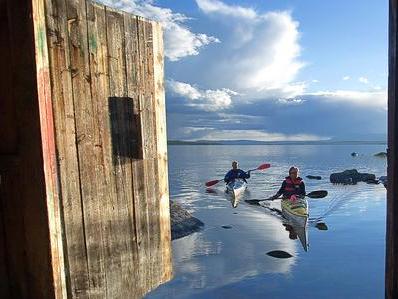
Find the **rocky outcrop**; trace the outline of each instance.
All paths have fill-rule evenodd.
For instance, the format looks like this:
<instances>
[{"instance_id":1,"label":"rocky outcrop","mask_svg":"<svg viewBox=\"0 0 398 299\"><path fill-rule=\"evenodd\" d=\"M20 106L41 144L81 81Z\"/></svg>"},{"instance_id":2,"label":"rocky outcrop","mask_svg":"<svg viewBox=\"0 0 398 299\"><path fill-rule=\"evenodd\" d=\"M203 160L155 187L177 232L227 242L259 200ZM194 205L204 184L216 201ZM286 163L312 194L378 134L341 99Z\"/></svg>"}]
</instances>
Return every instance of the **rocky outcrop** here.
<instances>
[{"instance_id":1,"label":"rocky outcrop","mask_svg":"<svg viewBox=\"0 0 398 299\"><path fill-rule=\"evenodd\" d=\"M352 169L350 170L346 170L342 172L338 173L332 173L330 176L330 181L331 183L344 184L356 184L356 183L361 181L366 182L371 182L371 183L375 182L376 178L377 177L373 174L365 173L359 173L356 169Z\"/></svg>"},{"instance_id":2,"label":"rocky outcrop","mask_svg":"<svg viewBox=\"0 0 398 299\"><path fill-rule=\"evenodd\" d=\"M183 208L177 202L170 201L170 207L171 229L171 236L172 240L174 240L188 235L201 229L204 225L204 223L198 219L192 216L188 211Z\"/></svg>"}]
</instances>

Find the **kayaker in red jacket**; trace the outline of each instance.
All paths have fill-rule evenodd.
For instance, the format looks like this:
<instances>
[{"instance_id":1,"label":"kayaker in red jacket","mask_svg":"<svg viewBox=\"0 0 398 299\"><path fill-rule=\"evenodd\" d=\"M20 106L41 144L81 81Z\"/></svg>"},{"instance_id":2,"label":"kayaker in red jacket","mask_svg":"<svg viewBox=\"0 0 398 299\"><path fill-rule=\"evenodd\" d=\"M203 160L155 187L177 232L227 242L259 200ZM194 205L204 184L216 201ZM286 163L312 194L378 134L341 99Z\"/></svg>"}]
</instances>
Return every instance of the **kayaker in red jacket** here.
<instances>
[{"instance_id":1,"label":"kayaker in red jacket","mask_svg":"<svg viewBox=\"0 0 398 299\"><path fill-rule=\"evenodd\" d=\"M238 178L243 179L246 183L246 179L249 178L250 178L250 170L247 172L244 171L238 168L238 163L237 161L233 161L232 164L232 169L228 171L226 175L225 176L224 180L227 184L232 181Z\"/></svg>"},{"instance_id":2,"label":"kayaker in red jacket","mask_svg":"<svg viewBox=\"0 0 398 299\"><path fill-rule=\"evenodd\" d=\"M289 170L289 176L285 178L278 192L273 196L269 199L276 199L280 197L282 194L283 198L291 198L293 195L293 199L296 197L304 197L306 193L305 190L305 186L304 182L301 177L298 176L299 172L298 168L294 166L292 166Z\"/></svg>"}]
</instances>

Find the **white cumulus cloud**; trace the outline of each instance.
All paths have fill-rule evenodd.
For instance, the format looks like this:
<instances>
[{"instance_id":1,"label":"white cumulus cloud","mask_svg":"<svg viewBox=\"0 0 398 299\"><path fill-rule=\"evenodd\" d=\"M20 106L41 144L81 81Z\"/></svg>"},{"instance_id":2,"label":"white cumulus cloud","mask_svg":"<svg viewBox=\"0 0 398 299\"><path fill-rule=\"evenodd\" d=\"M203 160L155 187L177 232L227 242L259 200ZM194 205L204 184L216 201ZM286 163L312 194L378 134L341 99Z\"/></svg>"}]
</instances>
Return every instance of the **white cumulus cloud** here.
<instances>
[{"instance_id":1,"label":"white cumulus cloud","mask_svg":"<svg viewBox=\"0 0 398 299\"><path fill-rule=\"evenodd\" d=\"M345 76L341 79L345 81L350 80L350 76Z\"/></svg>"},{"instance_id":2,"label":"white cumulus cloud","mask_svg":"<svg viewBox=\"0 0 398 299\"><path fill-rule=\"evenodd\" d=\"M220 23L224 33L223 46L219 51L213 51L213 56L202 71L198 72L198 76L206 76L207 84L215 82L220 86L235 90L251 98L278 97L292 97L304 93L307 84L300 82L295 82L296 76L305 63L300 60L301 48L299 43L300 35L298 28L300 23L296 22L289 11L272 11L264 13L260 13L251 8L229 5L217 0L196 0L199 8L209 17L216 16L215 20Z\"/></svg>"},{"instance_id":3,"label":"white cumulus cloud","mask_svg":"<svg viewBox=\"0 0 398 299\"><path fill-rule=\"evenodd\" d=\"M198 108L202 110L209 111L215 111L224 109L230 107L232 103L232 96L238 95L237 93L231 90L225 88L213 90L209 89L205 90L201 90L187 83L172 80L167 80L167 90L177 96L188 99L187 105Z\"/></svg>"},{"instance_id":4,"label":"white cumulus cloud","mask_svg":"<svg viewBox=\"0 0 398 299\"><path fill-rule=\"evenodd\" d=\"M149 19L158 21L164 26L165 50L165 54L168 59L172 61L177 61L184 57L194 55L198 55L201 48L212 43L216 43L221 42L216 37L210 36L203 33L194 33L184 23L188 18L182 14L173 12L171 9L154 6L153 1L147 0L99 0L104 4L121 10L145 17Z\"/></svg>"},{"instance_id":5,"label":"white cumulus cloud","mask_svg":"<svg viewBox=\"0 0 398 299\"><path fill-rule=\"evenodd\" d=\"M369 83L368 79L365 77L359 77L358 81L362 83L367 84Z\"/></svg>"},{"instance_id":6,"label":"white cumulus cloud","mask_svg":"<svg viewBox=\"0 0 398 299\"><path fill-rule=\"evenodd\" d=\"M239 6L233 6L227 5L220 1L214 0L195 0L198 6L203 12L208 13L216 13L236 17L242 18L253 19L257 18L257 14L255 10L251 8L247 8Z\"/></svg>"}]
</instances>

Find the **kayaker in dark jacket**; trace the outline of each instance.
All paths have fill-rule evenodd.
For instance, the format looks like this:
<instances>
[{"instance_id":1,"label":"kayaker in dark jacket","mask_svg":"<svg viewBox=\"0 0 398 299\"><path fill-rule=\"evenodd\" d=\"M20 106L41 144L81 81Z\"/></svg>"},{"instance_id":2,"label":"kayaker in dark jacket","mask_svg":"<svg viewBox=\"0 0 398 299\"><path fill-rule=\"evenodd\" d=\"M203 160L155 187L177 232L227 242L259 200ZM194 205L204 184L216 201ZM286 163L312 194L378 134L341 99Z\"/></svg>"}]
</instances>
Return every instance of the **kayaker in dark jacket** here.
<instances>
[{"instance_id":1,"label":"kayaker in dark jacket","mask_svg":"<svg viewBox=\"0 0 398 299\"><path fill-rule=\"evenodd\" d=\"M297 167L292 166L289 170L289 176L285 178L278 192L273 196L269 199L276 199L280 197L282 194L283 198L291 198L293 194L297 197L304 197L306 193L305 190L305 186L304 182L301 177L298 176L299 170Z\"/></svg>"},{"instance_id":2,"label":"kayaker in dark jacket","mask_svg":"<svg viewBox=\"0 0 398 299\"><path fill-rule=\"evenodd\" d=\"M225 176L224 180L227 184L232 181L238 178L243 179L246 183L246 179L249 178L250 178L250 170L247 172L244 171L238 168L238 163L237 161L233 161L232 164L232 169L228 171L226 175Z\"/></svg>"}]
</instances>

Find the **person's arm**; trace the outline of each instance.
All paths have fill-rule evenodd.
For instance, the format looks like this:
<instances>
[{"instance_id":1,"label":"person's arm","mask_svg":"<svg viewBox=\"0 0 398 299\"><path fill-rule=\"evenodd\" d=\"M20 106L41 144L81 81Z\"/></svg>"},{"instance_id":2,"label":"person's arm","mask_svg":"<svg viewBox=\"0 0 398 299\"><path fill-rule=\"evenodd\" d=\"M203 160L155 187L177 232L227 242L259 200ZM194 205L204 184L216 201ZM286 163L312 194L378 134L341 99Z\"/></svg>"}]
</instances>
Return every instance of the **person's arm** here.
<instances>
[{"instance_id":1,"label":"person's arm","mask_svg":"<svg viewBox=\"0 0 398 299\"><path fill-rule=\"evenodd\" d=\"M283 181L281 186L277 193L273 196L272 195L271 199L276 199L281 196L284 192L286 185L286 181Z\"/></svg>"},{"instance_id":2,"label":"person's arm","mask_svg":"<svg viewBox=\"0 0 398 299\"><path fill-rule=\"evenodd\" d=\"M249 178L250 178L250 170L247 172L242 171L242 177L246 179Z\"/></svg>"},{"instance_id":3,"label":"person's arm","mask_svg":"<svg viewBox=\"0 0 398 299\"><path fill-rule=\"evenodd\" d=\"M302 181L300 185L299 195L303 197L306 195L305 185L303 181Z\"/></svg>"},{"instance_id":4,"label":"person's arm","mask_svg":"<svg viewBox=\"0 0 398 299\"><path fill-rule=\"evenodd\" d=\"M228 171L224 178L224 182L228 183L230 181L231 171Z\"/></svg>"}]
</instances>

